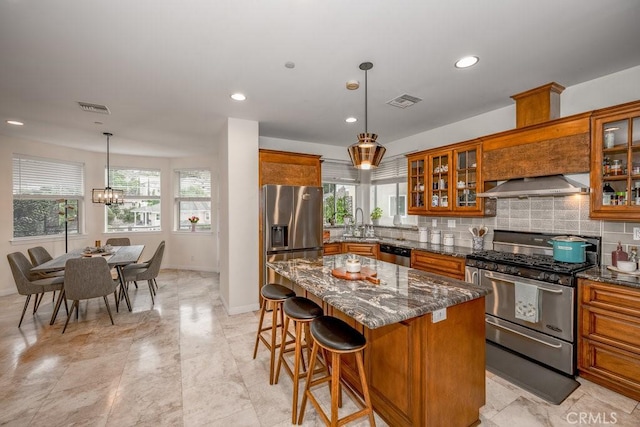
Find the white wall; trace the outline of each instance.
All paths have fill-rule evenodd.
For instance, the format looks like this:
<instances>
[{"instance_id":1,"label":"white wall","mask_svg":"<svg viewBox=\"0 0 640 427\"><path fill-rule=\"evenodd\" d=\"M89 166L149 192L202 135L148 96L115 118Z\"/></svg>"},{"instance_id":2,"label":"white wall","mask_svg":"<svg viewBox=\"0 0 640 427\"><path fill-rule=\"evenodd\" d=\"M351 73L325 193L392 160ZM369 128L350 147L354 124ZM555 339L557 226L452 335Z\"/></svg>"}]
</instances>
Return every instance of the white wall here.
<instances>
[{"instance_id":1,"label":"white wall","mask_svg":"<svg viewBox=\"0 0 640 427\"><path fill-rule=\"evenodd\" d=\"M90 198L92 188L105 187L104 174L106 159L106 154L66 148L34 141L0 135L0 204L6 208L0 211L0 249L3 254L20 251L26 254L28 248L35 246L43 246L54 256L64 253L64 237L13 240L12 179L12 154L17 153L46 158L83 162L85 166L85 202L83 207L84 219L81 235L69 237L69 250L87 246L99 239L104 242L110 236L129 236L133 243L146 245L142 258L150 258L162 239L167 242L162 268L184 268L206 271L217 271L217 237L215 233L173 232L173 169L180 167L213 167L215 163L215 156L187 159L172 159L149 157L110 155L110 165L116 167L161 168L161 192L163 196L161 213L162 231L156 232L104 234L104 207L92 204ZM0 295L15 293L16 289L8 263L4 260L0 265Z\"/></svg>"},{"instance_id":2,"label":"white wall","mask_svg":"<svg viewBox=\"0 0 640 427\"><path fill-rule=\"evenodd\" d=\"M258 226L259 199L258 176L258 122L229 118L221 140L219 162L220 160L220 295L224 306L230 315L258 309L259 257Z\"/></svg>"}]
</instances>

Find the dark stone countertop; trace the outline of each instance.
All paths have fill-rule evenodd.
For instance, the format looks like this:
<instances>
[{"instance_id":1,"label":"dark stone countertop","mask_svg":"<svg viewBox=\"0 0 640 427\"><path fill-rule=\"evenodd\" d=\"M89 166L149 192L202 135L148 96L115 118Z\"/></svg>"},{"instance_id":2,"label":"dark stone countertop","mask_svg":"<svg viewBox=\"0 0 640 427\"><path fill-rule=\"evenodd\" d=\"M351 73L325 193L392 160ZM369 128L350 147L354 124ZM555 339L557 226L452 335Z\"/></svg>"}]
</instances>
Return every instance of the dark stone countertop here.
<instances>
[{"instance_id":1,"label":"dark stone countertop","mask_svg":"<svg viewBox=\"0 0 640 427\"><path fill-rule=\"evenodd\" d=\"M429 243L421 243L417 241L391 238L360 238L337 236L339 237L331 237L327 243L334 243L351 242L369 244L373 244L377 243L382 244L387 244L408 249L422 250L424 251L464 258L473 252L472 248L467 247L438 245Z\"/></svg>"},{"instance_id":2,"label":"dark stone countertop","mask_svg":"<svg viewBox=\"0 0 640 427\"><path fill-rule=\"evenodd\" d=\"M492 291L488 288L455 279L425 272L365 257L358 257L362 265L374 268L381 283L376 285L364 280L347 280L334 277L331 273L333 268L344 266L349 255L343 254L313 259L296 259L285 261L267 262L268 267L364 325L372 329L420 316L440 309L483 297Z\"/></svg>"},{"instance_id":3,"label":"dark stone countertop","mask_svg":"<svg viewBox=\"0 0 640 427\"><path fill-rule=\"evenodd\" d=\"M635 288L640 288L640 273L634 274L635 275L615 272L605 267L595 267L576 274L578 277L600 282L604 282Z\"/></svg>"}]
</instances>

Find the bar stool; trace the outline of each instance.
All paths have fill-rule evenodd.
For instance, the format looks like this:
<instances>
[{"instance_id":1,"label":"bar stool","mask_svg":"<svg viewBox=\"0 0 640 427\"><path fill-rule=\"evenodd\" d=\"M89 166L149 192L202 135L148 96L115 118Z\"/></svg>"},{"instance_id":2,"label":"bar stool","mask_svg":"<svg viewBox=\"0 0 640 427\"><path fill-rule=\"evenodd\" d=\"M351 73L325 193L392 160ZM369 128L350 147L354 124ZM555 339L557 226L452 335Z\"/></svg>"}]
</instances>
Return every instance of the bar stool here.
<instances>
[{"instance_id":1,"label":"bar stool","mask_svg":"<svg viewBox=\"0 0 640 427\"><path fill-rule=\"evenodd\" d=\"M370 425L375 427L375 421L363 364L362 350L367 346L365 337L345 322L337 318L329 316L322 316L315 319L309 327L314 341L303 399L301 405L298 423L302 425L307 398L309 398L326 425L335 426L340 426L361 417L368 416ZM351 391L350 387L342 380L345 385L345 389L362 409L338 419L338 409L341 404L341 396L340 355L355 353L355 355L364 401ZM331 352L331 371L330 375L313 380L312 375L317 354L319 348ZM330 382L331 402L331 420L325 414L312 392L311 387L326 382Z\"/></svg>"},{"instance_id":2,"label":"bar stool","mask_svg":"<svg viewBox=\"0 0 640 427\"><path fill-rule=\"evenodd\" d=\"M287 336L283 327L284 324L283 317L282 305L285 300L291 297L295 296L295 292L285 286L277 284L266 284L261 289L262 303L260 311L260 317L254 350L253 359L256 359L258 345L261 340L270 352L270 365L269 382L271 386L274 382L274 374L275 352L280 345L276 343L277 328L280 326L283 339ZM263 319L269 303L272 303L272 322L270 326L263 327ZM270 341L262 334L267 331L271 331ZM280 314L280 324L278 324L278 311Z\"/></svg>"},{"instance_id":3,"label":"bar stool","mask_svg":"<svg viewBox=\"0 0 640 427\"><path fill-rule=\"evenodd\" d=\"M308 357L311 350L310 341L311 338L309 325L315 319L323 315L323 310L318 304L307 298L295 296L284 301L283 308L285 316L284 330L288 332L290 321L293 321L295 332L295 337L293 342L285 342L286 335L283 335L274 382L278 383L279 375L281 366L284 366L285 370L292 379L293 385L292 420L292 424L296 424L297 416L298 400L299 380L307 375L303 352L306 348ZM288 363L284 355L290 352L294 352L294 364L293 369ZM305 344L302 343L303 339L302 334L303 328L305 333ZM287 349L289 343L294 345ZM322 370L326 369L326 366L319 368ZM302 362L302 371L299 367Z\"/></svg>"}]
</instances>

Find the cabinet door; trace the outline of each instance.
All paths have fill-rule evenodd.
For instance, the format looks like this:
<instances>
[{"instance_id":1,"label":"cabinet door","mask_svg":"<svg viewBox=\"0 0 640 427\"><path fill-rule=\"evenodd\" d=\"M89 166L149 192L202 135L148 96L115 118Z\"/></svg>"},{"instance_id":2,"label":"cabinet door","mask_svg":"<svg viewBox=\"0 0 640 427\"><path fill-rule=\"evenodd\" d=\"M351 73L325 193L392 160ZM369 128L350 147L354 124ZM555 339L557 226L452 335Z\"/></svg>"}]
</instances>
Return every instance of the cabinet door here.
<instances>
[{"instance_id":1,"label":"cabinet door","mask_svg":"<svg viewBox=\"0 0 640 427\"><path fill-rule=\"evenodd\" d=\"M436 152L428 156L428 164L429 188L427 202L429 212L451 211L450 174L450 163L451 151L444 152Z\"/></svg>"},{"instance_id":2,"label":"cabinet door","mask_svg":"<svg viewBox=\"0 0 640 427\"><path fill-rule=\"evenodd\" d=\"M409 200L408 209L409 213L423 213L426 208L426 190L425 161L425 155L420 155L416 157L408 157L408 188Z\"/></svg>"},{"instance_id":3,"label":"cabinet door","mask_svg":"<svg viewBox=\"0 0 640 427\"><path fill-rule=\"evenodd\" d=\"M454 182L453 210L461 212L468 211L477 212L481 212L482 200L476 197L477 187L482 184L479 180L479 176L480 166L479 145L478 145L453 150L454 166L454 172L453 176Z\"/></svg>"},{"instance_id":4,"label":"cabinet door","mask_svg":"<svg viewBox=\"0 0 640 427\"><path fill-rule=\"evenodd\" d=\"M367 244L361 243L344 242L342 245L342 253L350 253L372 258L378 258L378 244Z\"/></svg>"},{"instance_id":5,"label":"cabinet door","mask_svg":"<svg viewBox=\"0 0 640 427\"><path fill-rule=\"evenodd\" d=\"M327 256L328 255L333 255L342 253L342 244L338 242L339 243L325 243L323 247L324 248L323 255Z\"/></svg>"},{"instance_id":6,"label":"cabinet door","mask_svg":"<svg viewBox=\"0 0 640 427\"><path fill-rule=\"evenodd\" d=\"M640 219L640 103L634 103L636 108L628 108L629 104L611 109L604 110L603 114L594 115L592 126L593 159L591 174L591 217L595 218L616 219Z\"/></svg>"}]
</instances>

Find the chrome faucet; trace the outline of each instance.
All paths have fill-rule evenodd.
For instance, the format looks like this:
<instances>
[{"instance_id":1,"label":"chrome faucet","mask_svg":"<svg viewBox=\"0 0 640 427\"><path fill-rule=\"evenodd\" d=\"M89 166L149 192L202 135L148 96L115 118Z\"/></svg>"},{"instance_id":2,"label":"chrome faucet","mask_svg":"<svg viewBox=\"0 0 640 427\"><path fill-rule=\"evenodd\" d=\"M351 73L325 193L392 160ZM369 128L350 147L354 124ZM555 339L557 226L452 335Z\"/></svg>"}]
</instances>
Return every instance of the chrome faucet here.
<instances>
[{"instance_id":1,"label":"chrome faucet","mask_svg":"<svg viewBox=\"0 0 640 427\"><path fill-rule=\"evenodd\" d=\"M358 237L362 237L363 233L361 228L364 228L364 213L362 209L363 208L358 207L355 212L354 221L354 236ZM361 221L359 225L358 221L358 212L362 213L361 214Z\"/></svg>"}]
</instances>

